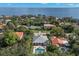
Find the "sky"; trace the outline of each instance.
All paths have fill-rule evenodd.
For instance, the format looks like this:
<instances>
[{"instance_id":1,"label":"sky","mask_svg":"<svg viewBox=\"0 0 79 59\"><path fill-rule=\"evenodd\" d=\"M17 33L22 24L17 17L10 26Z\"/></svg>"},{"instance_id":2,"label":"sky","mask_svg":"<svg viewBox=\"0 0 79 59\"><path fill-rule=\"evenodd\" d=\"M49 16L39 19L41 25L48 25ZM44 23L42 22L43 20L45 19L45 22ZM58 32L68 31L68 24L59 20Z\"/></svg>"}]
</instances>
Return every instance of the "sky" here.
<instances>
[{"instance_id":1,"label":"sky","mask_svg":"<svg viewBox=\"0 0 79 59\"><path fill-rule=\"evenodd\" d=\"M24 7L33 8L31 7L35 8L33 7L38 8L40 7L43 8L41 7L46 8L52 8L52 7L56 8L61 7L66 8L79 7L79 4L77 3L0 3L0 7Z\"/></svg>"}]
</instances>

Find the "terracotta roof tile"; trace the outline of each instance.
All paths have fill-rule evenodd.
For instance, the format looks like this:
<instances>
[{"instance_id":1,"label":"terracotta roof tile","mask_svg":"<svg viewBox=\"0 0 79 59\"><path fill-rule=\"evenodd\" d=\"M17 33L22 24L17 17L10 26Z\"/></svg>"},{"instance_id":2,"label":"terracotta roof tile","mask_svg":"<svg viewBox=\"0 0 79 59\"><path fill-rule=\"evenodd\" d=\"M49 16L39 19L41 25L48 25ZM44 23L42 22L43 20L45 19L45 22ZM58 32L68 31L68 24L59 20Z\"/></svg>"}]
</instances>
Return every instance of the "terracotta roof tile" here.
<instances>
[{"instance_id":1,"label":"terracotta roof tile","mask_svg":"<svg viewBox=\"0 0 79 59\"><path fill-rule=\"evenodd\" d=\"M24 33L22 32L16 32L16 34L21 40L23 37Z\"/></svg>"},{"instance_id":2,"label":"terracotta roof tile","mask_svg":"<svg viewBox=\"0 0 79 59\"><path fill-rule=\"evenodd\" d=\"M67 40L64 40L64 38L52 37L51 41L52 45L56 45L63 44L67 43Z\"/></svg>"}]
</instances>

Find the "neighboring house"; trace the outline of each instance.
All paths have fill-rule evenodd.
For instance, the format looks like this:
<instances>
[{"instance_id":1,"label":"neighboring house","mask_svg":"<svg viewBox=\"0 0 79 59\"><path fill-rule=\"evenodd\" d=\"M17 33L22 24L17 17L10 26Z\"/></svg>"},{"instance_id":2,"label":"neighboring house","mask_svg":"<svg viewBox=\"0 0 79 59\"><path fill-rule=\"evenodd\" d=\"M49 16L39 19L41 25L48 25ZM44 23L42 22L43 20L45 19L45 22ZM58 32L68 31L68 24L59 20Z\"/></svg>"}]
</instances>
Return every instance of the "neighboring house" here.
<instances>
[{"instance_id":1,"label":"neighboring house","mask_svg":"<svg viewBox=\"0 0 79 59\"><path fill-rule=\"evenodd\" d=\"M49 24L44 24L44 29L50 29L57 26L50 24Z\"/></svg>"},{"instance_id":2,"label":"neighboring house","mask_svg":"<svg viewBox=\"0 0 79 59\"><path fill-rule=\"evenodd\" d=\"M40 34L38 33L34 33L35 36L38 36ZM46 33L41 33L42 35L46 35Z\"/></svg>"},{"instance_id":3,"label":"neighboring house","mask_svg":"<svg viewBox=\"0 0 79 59\"><path fill-rule=\"evenodd\" d=\"M4 25L1 21L0 24L0 29L3 29L5 25L5 23Z\"/></svg>"},{"instance_id":4,"label":"neighboring house","mask_svg":"<svg viewBox=\"0 0 79 59\"><path fill-rule=\"evenodd\" d=\"M41 29L41 27L39 26L28 26L29 29Z\"/></svg>"},{"instance_id":5,"label":"neighboring house","mask_svg":"<svg viewBox=\"0 0 79 59\"><path fill-rule=\"evenodd\" d=\"M5 25L6 24L12 20L10 19L6 19L5 21Z\"/></svg>"},{"instance_id":6,"label":"neighboring house","mask_svg":"<svg viewBox=\"0 0 79 59\"><path fill-rule=\"evenodd\" d=\"M60 37L62 38L60 38L53 36L51 39L52 46L53 45L55 45L59 47L59 46L63 45L67 45L68 43L68 41L64 38Z\"/></svg>"},{"instance_id":7,"label":"neighboring house","mask_svg":"<svg viewBox=\"0 0 79 59\"><path fill-rule=\"evenodd\" d=\"M24 26L26 25L22 26L25 27L27 29L41 29L43 27L39 26ZM18 25L18 27L19 27L19 26Z\"/></svg>"},{"instance_id":8,"label":"neighboring house","mask_svg":"<svg viewBox=\"0 0 79 59\"><path fill-rule=\"evenodd\" d=\"M37 17L32 17L29 19L35 20L36 18Z\"/></svg>"},{"instance_id":9,"label":"neighboring house","mask_svg":"<svg viewBox=\"0 0 79 59\"><path fill-rule=\"evenodd\" d=\"M27 29L41 29L41 26L29 26L21 25ZM22 26L20 25L16 26L18 27Z\"/></svg>"},{"instance_id":10,"label":"neighboring house","mask_svg":"<svg viewBox=\"0 0 79 59\"><path fill-rule=\"evenodd\" d=\"M36 36L39 36L37 35L41 34L45 36L46 35L51 33L47 32L40 32L40 30L38 34L37 32L33 34Z\"/></svg>"},{"instance_id":11,"label":"neighboring house","mask_svg":"<svg viewBox=\"0 0 79 59\"><path fill-rule=\"evenodd\" d=\"M71 23L67 22L62 22L58 24L61 26L66 25L71 25Z\"/></svg>"},{"instance_id":12,"label":"neighboring house","mask_svg":"<svg viewBox=\"0 0 79 59\"><path fill-rule=\"evenodd\" d=\"M70 46L67 40L66 39L61 37L61 38L53 36L51 39L51 44L56 46L60 48L59 49L62 53L63 51L66 52L69 48L68 47Z\"/></svg>"},{"instance_id":13,"label":"neighboring house","mask_svg":"<svg viewBox=\"0 0 79 59\"><path fill-rule=\"evenodd\" d=\"M33 52L34 54L38 54L46 52L46 47L48 43L48 39L47 36L44 36L40 34L38 35L33 37Z\"/></svg>"},{"instance_id":14,"label":"neighboring house","mask_svg":"<svg viewBox=\"0 0 79 59\"><path fill-rule=\"evenodd\" d=\"M12 17L10 16L4 16L5 19L10 19Z\"/></svg>"},{"instance_id":15,"label":"neighboring house","mask_svg":"<svg viewBox=\"0 0 79 59\"><path fill-rule=\"evenodd\" d=\"M23 38L24 34L23 32L15 32L17 36L20 40Z\"/></svg>"}]
</instances>

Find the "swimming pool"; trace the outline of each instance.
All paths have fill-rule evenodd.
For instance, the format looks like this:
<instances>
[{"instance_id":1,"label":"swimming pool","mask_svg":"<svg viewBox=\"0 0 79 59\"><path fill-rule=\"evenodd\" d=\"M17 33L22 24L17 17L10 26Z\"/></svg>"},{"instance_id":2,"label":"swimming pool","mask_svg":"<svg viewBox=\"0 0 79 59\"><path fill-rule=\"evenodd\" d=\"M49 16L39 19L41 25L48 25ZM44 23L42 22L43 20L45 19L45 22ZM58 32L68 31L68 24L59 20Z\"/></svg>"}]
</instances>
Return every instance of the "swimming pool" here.
<instances>
[{"instance_id":1,"label":"swimming pool","mask_svg":"<svg viewBox=\"0 0 79 59\"><path fill-rule=\"evenodd\" d=\"M35 53L37 54L41 54L45 52L45 49L41 48L37 48L36 50L35 48Z\"/></svg>"}]
</instances>

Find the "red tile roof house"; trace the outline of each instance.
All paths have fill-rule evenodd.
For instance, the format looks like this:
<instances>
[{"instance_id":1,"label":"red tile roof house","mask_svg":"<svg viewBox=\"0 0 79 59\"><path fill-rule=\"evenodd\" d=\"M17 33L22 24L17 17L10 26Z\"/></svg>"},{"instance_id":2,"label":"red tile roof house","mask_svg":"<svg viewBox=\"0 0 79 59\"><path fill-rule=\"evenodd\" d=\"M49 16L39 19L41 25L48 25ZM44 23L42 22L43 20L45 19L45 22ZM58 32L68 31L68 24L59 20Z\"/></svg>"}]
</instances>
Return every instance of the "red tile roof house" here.
<instances>
[{"instance_id":1,"label":"red tile roof house","mask_svg":"<svg viewBox=\"0 0 79 59\"><path fill-rule=\"evenodd\" d=\"M70 46L69 45L68 41L64 38L63 37L59 37L53 36L51 39L51 44L56 46L59 47L60 50L64 49L66 52L68 48L66 50L66 46Z\"/></svg>"},{"instance_id":2,"label":"red tile roof house","mask_svg":"<svg viewBox=\"0 0 79 59\"><path fill-rule=\"evenodd\" d=\"M52 45L60 46L61 45L68 44L68 42L65 38L59 37L61 38L54 36L51 38L51 41Z\"/></svg>"},{"instance_id":3,"label":"red tile roof house","mask_svg":"<svg viewBox=\"0 0 79 59\"><path fill-rule=\"evenodd\" d=\"M20 40L23 38L24 34L24 32L15 32L17 36Z\"/></svg>"}]
</instances>

